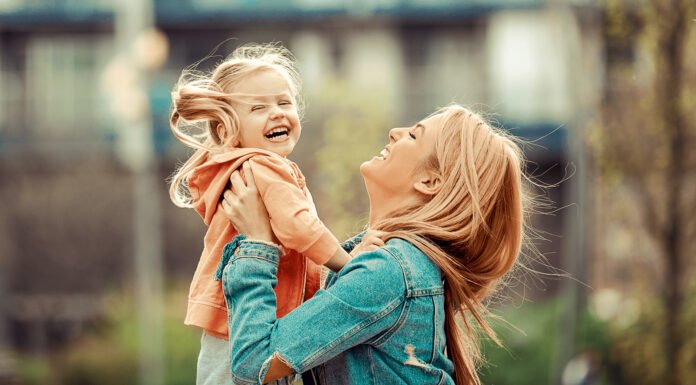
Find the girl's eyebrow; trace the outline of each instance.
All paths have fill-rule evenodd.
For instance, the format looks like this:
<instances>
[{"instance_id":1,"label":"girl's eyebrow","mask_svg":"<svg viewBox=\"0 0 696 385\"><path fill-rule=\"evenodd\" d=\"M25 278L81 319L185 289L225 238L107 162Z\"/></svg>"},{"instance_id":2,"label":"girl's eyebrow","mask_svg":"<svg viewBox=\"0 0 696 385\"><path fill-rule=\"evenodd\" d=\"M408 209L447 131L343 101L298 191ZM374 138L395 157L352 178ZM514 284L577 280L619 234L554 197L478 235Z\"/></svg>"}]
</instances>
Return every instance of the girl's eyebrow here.
<instances>
[{"instance_id":1,"label":"girl's eyebrow","mask_svg":"<svg viewBox=\"0 0 696 385\"><path fill-rule=\"evenodd\" d=\"M422 135L425 129L425 126L423 124L419 123L417 123L414 128L414 132L420 129L420 131L419 135Z\"/></svg>"},{"instance_id":2,"label":"girl's eyebrow","mask_svg":"<svg viewBox=\"0 0 696 385\"><path fill-rule=\"evenodd\" d=\"M229 96L239 99L243 102L249 103L249 101L262 101L271 100L277 98L291 98L291 94L287 92L281 92L283 93L271 94L247 94L237 93L229 94Z\"/></svg>"},{"instance_id":3,"label":"girl's eyebrow","mask_svg":"<svg viewBox=\"0 0 696 385\"><path fill-rule=\"evenodd\" d=\"M231 94L236 100L237 103L248 104L263 103L275 100L276 98L292 99L292 96L286 92L276 94Z\"/></svg>"}]
</instances>

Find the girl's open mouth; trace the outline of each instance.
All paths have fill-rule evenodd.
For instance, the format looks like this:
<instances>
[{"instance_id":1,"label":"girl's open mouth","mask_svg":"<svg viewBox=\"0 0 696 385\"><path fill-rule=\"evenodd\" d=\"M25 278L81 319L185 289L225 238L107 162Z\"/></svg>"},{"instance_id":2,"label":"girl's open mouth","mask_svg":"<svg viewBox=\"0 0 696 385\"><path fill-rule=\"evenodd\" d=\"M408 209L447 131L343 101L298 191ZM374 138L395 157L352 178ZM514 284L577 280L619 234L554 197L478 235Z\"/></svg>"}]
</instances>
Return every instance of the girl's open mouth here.
<instances>
[{"instance_id":1,"label":"girl's open mouth","mask_svg":"<svg viewBox=\"0 0 696 385\"><path fill-rule=\"evenodd\" d=\"M273 129L264 135L266 138L273 142L280 142L288 138L290 130L286 127L278 127Z\"/></svg>"}]
</instances>

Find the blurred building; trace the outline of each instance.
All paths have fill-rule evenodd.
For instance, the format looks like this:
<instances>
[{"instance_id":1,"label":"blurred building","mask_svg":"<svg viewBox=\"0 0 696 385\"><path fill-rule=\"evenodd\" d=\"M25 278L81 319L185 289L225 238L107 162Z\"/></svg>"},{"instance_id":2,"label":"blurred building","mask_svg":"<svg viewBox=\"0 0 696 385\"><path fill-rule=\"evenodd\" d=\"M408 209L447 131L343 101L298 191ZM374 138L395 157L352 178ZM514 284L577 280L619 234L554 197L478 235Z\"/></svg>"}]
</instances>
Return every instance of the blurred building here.
<instances>
[{"instance_id":1,"label":"blurred building","mask_svg":"<svg viewBox=\"0 0 696 385\"><path fill-rule=\"evenodd\" d=\"M550 183L562 180L569 160L569 137L594 114L602 80L602 47L596 10L584 1L564 2L533 0L458 1L392 0L364 1L330 0L172 0L155 0L156 24L169 38L170 56L164 68L151 77L150 100L154 123L155 146L161 161L166 267L168 274L188 279L197 263L203 230L193 213L175 209L167 202L165 178L188 152L171 137L167 123L170 90L182 69L213 53L223 56L241 43L281 41L296 54L302 70L308 102L307 121L318 132L327 113L311 107L322 105L322 88L329 79L340 79L357 92L379 96L393 126L412 123L436 108L455 101L497 114L493 118L515 134L535 142L525 149ZM100 312L98 296L106 290L122 287L131 275L130 190L131 178L115 150L119 137L104 84L104 69L115 55L113 1L103 0L9 0L0 2L0 192L4 205L0 217L0 296L6 341L23 349L44 350L77 336ZM311 163L320 140L306 134L296 156L298 164ZM537 226L554 234L563 234L564 212L557 216L542 218ZM550 190L559 207L569 200L565 187ZM563 239L554 238L541 249L552 252L564 250ZM211 66L214 58L201 65Z\"/></svg>"}]
</instances>

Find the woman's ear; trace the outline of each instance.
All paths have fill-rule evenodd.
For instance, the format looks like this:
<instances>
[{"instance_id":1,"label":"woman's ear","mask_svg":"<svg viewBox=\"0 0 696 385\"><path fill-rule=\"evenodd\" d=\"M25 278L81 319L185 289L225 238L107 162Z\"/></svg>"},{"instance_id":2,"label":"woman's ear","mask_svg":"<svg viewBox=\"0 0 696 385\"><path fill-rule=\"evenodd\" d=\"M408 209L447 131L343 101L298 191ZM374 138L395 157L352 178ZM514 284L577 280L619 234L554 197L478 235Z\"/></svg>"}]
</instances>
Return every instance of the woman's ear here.
<instances>
[{"instance_id":1,"label":"woman's ear","mask_svg":"<svg viewBox=\"0 0 696 385\"><path fill-rule=\"evenodd\" d=\"M442 184L442 178L437 174L433 172L424 172L414 185L414 189L422 194L432 196L439 192Z\"/></svg>"}]
</instances>

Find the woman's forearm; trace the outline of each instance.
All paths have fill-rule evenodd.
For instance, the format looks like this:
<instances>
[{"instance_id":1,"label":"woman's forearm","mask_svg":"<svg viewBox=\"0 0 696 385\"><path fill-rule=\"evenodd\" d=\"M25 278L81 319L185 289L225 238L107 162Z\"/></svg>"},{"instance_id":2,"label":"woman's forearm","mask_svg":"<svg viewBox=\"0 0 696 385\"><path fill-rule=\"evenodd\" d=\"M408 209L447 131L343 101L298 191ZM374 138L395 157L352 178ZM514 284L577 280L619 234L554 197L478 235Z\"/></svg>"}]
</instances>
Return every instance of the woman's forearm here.
<instances>
[{"instance_id":1,"label":"woman's forearm","mask_svg":"<svg viewBox=\"0 0 696 385\"><path fill-rule=\"evenodd\" d=\"M271 349L269 336L275 322L276 302L273 290L277 282L276 274L278 262L281 255L280 249L271 247L266 243L258 243L246 240L244 250L232 256L230 261L223 274L223 287L229 312L229 336L231 341L230 364L234 383L258 383L260 379L264 378L274 352ZM235 253L228 249L224 252Z\"/></svg>"},{"instance_id":2,"label":"woman's forearm","mask_svg":"<svg viewBox=\"0 0 696 385\"><path fill-rule=\"evenodd\" d=\"M346 264L351 260L351 256L342 247L338 247L333 255L324 265L328 268L335 272L338 271Z\"/></svg>"}]
</instances>

